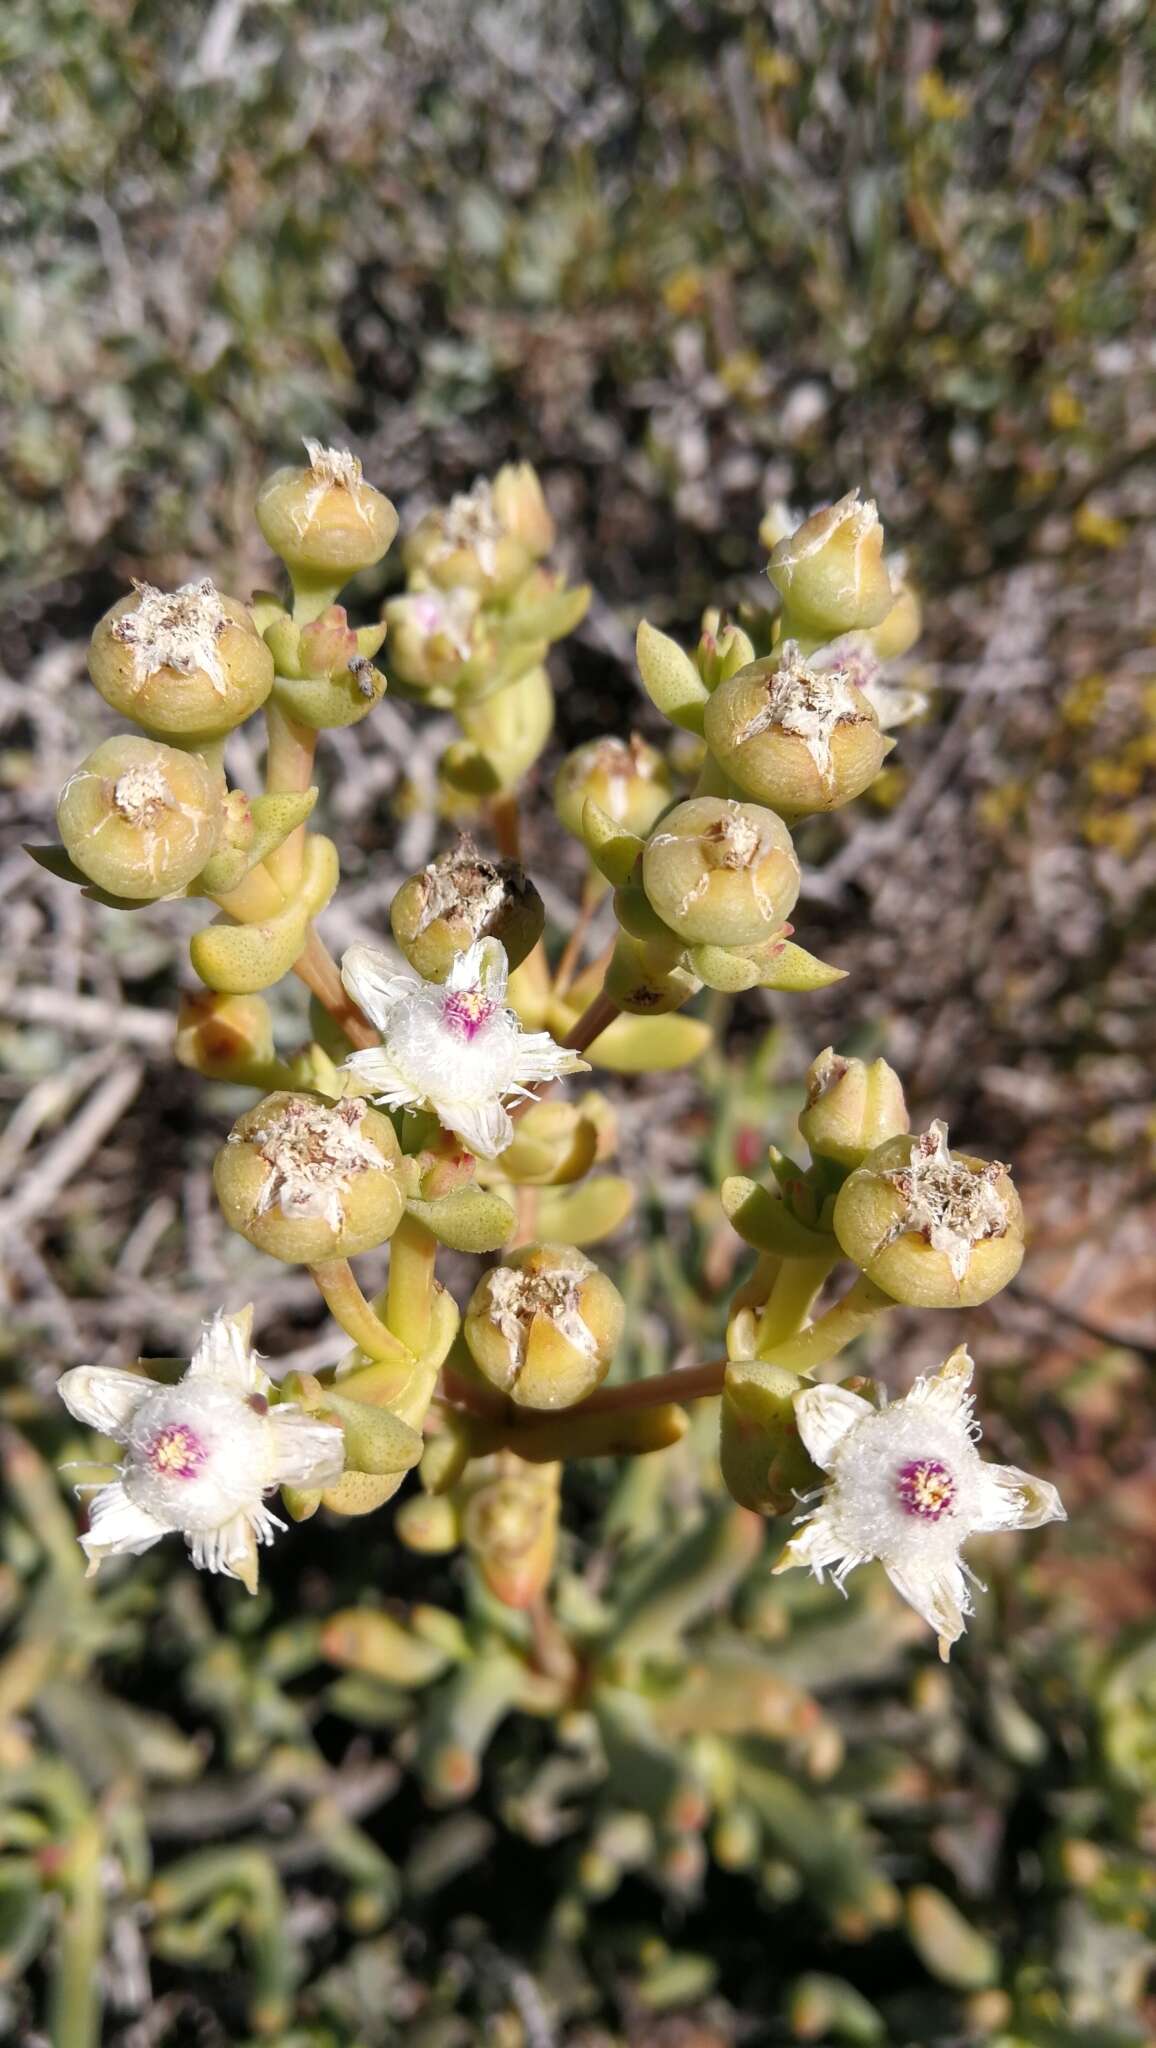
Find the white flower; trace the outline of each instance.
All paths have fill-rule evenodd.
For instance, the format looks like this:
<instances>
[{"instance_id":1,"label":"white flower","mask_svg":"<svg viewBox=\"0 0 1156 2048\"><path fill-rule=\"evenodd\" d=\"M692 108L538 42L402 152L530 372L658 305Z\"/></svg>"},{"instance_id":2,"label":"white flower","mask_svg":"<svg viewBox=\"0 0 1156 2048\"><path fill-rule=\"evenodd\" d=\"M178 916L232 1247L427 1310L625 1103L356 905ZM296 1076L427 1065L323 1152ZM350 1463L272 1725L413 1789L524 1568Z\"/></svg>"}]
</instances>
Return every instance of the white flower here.
<instances>
[{"instance_id":1,"label":"white flower","mask_svg":"<svg viewBox=\"0 0 1156 2048\"><path fill-rule=\"evenodd\" d=\"M980 1429L972 1417L972 1359L960 1346L933 1377L919 1379L905 1397L878 1410L858 1394L831 1384L808 1388L794 1403L800 1436L813 1461L831 1477L818 1506L803 1521L775 1569L809 1566L820 1581L828 1568L841 1591L848 1572L873 1558L881 1561L894 1587L938 1633L940 1652L945 1661L972 1608L960 1547L972 1533L1033 1528L1066 1515L1055 1486L1012 1467L983 1463L974 1445Z\"/></svg>"},{"instance_id":2,"label":"white flower","mask_svg":"<svg viewBox=\"0 0 1156 2048\"><path fill-rule=\"evenodd\" d=\"M385 955L363 944L346 951L341 972L347 991L381 1031L383 1045L353 1054L345 1064L364 1081L373 1097L391 1107L427 1107L478 1156L494 1158L511 1143L514 1132L505 1101L529 1097L534 1086L587 1069L587 1063L544 1032L526 1032L505 1001L508 973L506 953L499 941L487 937L456 956L445 984L434 984L392 972Z\"/></svg>"},{"instance_id":3,"label":"white flower","mask_svg":"<svg viewBox=\"0 0 1156 2048\"><path fill-rule=\"evenodd\" d=\"M195 1565L239 1579L255 1592L258 1544L272 1542L274 1530L286 1527L263 1506L264 1495L279 1485L316 1489L333 1483L344 1469L344 1443L340 1428L311 1418L290 1403L271 1404L272 1386L249 1345L250 1310L233 1317L219 1314L208 1324L184 1377L171 1387L118 1368L78 1367L63 1374L58 1389L72 1416L126 1446L116 1479L97 1488L89 1504L89 1529L80 1539L93 1572L104 1558L117 1553L140 1554L173 1530L185 1535Z\"/></svg>"}]
</instances>

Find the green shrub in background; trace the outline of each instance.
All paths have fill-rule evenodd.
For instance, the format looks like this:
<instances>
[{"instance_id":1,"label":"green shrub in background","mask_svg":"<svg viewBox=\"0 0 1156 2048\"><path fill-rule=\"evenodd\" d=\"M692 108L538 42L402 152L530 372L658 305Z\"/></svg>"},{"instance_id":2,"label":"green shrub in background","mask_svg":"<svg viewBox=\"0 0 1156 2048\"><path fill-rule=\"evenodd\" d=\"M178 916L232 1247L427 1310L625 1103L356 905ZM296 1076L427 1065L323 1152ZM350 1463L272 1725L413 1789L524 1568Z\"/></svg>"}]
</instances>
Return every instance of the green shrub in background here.
<instances>
[{"instance_id":1,"label":"green shrub in background","mask_svg":"<svg viewBox=\"0 0 1156 2048\"><path fill-rule=\"evenodd\" d=\"M2 542L7 585L169 552L221 560L270 453L344 421L397 496L462 484L512 451L569 476L576 538L608 597L648 583L675 511L701 566L738 567L766 497L832 498L847 476L868 474L893 531L917 535L934 580L976 573L1036 536L1109 540L1116 517L1097 495L1129 472L1149 447L1153 370L1146 344L1156 119L1151 92L1152 21L1140 3L950 7L587 1L562 10L527 0L255 5L12 0L0 29L5 85L2 169L7 255L0 295L4 381Z\"/></svg>"}]
</instances>

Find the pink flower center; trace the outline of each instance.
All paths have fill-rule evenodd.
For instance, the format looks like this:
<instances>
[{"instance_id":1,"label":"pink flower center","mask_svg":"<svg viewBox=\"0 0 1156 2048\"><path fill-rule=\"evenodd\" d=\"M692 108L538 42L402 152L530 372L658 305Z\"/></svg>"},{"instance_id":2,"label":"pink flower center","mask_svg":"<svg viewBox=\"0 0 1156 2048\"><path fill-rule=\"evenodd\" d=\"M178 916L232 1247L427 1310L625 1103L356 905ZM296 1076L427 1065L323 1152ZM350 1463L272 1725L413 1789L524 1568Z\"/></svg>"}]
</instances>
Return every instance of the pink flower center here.
<instances>
[{"instance_id":1,"label":"pink flower center","mask_svg":"<svg viewBox=\"0 0 1156 2048\"><path fill-rule=\"evenodd\" d=\"M456 1035L468 1041L472 1040L493 1015L497 1006L479 989L453 991L445 997L443 1007L443 1020L448 1029Z\"/></svg>"},{"instance_id":2,"label":"pink flower center","mask_svg":"<svg viewBox=\"0 0 1156 2048\"><path fill-rule=\"evenodd\" d=\"M905 1512L923 1520L937 1521L952 1508L957 1492L956 1482L949 1468L937 1458L923 1458L909 1461L900 1466L896 1475L897 1490L900 1503Z\"/></svg>"},{"instance_id":3,"label":"pink flower center","mask_svg":"<svg viewBox=\"0 0 1156 2048\"><path fill-rule=\"evenodd\" d=\"M159 1476L168 1478L189 1479L196 1477L208 1457L208 1448L188 1424L172 1423L159 1429L148 1444L145 1454L154 1472Z\"/></svg>"}]
</instances>

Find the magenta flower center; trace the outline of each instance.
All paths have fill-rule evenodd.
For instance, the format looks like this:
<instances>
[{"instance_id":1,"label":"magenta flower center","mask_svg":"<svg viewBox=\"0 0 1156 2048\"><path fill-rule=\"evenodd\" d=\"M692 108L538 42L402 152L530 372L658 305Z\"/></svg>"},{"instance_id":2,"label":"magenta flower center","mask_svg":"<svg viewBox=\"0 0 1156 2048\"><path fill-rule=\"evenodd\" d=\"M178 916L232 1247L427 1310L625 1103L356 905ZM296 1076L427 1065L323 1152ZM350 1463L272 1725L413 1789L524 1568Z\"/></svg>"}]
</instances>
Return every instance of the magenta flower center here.
<instances>
[{"instance_id":1,"label":"magenta flower center","mask_svg":"<svg viewBox=\"0 0 1156 2048\"><path fill-rule=\"evenodd\" d=\"M145 1455L154 1472L160 1477L190 1479L196 1477L208 1457L208 1447L189 1425L181 1423L171 1423L159 1429L148 1444Z\"/></svg>"},{"instance_id":2,"label":"magenta flower center","mask_svg":"<svg viewBox=\"0 0 1156 2048\"><path fill-rule=\"evenodd\" d=\"M922 1520L937 1521L953 1507L957 1493L956 1481L949 1468L938 1459L928 1457L908 1461L899 1467L896 1476L898 1498L904 1511Z\"/></svg>"},{"instance_id":3,"label":"magenta flower center","mask_svg":"<svg viewBox=\"0 0 1156 2048\"><path fill-rule=\"evenodd\" d=\"M447 995L443 1007L443 1021L454 1034L471 1041L494 1014L496 1006L480 989L456 991Z\"/></svg>"}]
</instances>

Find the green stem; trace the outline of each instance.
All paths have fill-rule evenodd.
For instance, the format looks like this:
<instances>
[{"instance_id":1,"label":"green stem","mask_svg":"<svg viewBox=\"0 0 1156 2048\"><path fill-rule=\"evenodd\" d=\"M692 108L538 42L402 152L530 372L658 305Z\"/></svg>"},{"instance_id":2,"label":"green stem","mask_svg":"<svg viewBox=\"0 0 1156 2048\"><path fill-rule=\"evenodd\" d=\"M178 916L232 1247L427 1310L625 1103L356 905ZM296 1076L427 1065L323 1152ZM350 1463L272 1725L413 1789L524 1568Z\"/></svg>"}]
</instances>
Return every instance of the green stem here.
<instances>
[{"instance_id":1,"label":"green stem","mask_svg":"<svg viewBox=\"0 0 1156 2048\"><path fill-rule=\"evenodd\" d=\"M429 1344L432 1313L437 1239L425 1225L406 1214L391 1239L386 1315L390 1331L416 1356L422 1356Z\"/></svg>"},{"instance_id":2,"label":"green stem","mask_svg":"<svg viewBox=\"0 0 1156 2048\"><path fill-rule=\"evenodd\" d=\"M314 928L309 926L304 947L292 970L315 996L354 1047L364 1049L380 1044L379 1035L346 991L338 966Z\"/></svg>"},{"instance_id":3,"label":"green stem","mask_svg":"<svg viewBox=\"0 0 1156 2048\"><path fill-rule=\"evenodd\" d=\"M290 569L293 598L292 618L295 625L302 627L312 623L338 599L344 581L334 583L331 577L321 573L312 576L300 568Z\"/></svg>"},{"instance_id":4,"label":"green stem","mask_svg":"<svg viewBox=\"0 0 1156 2048\"><path fill-rule=\"evenodd\" d=\"M58 1949L50 1990L49 2027L53 2048L97 2048L100 2037L100 1965L104 1944L104 1895L100 1871L100 1837L94 1820L83 1823L70 1847L65 1901L61 1917Z\"/></svg>"},{"instance_id":5,"label":"green stem","mask_svg":"<svg viewBox=\"0 0 1156 2048\"><path fill-rule=\"evenodd\" d=\"M565 1046L579 1052L584 1052L621 1013L619 1007L603 989L591 1002L562 1041Z\"/></svg>"},{"instance_id":6,"label":"green stem","mask_svg":"<svg viewBox=\"0 0 1156 2048\"><path fill-rule=\"evenodd\" d=\"M310 1267L309 1272L337 1323L370 1359L412 1370L414 1360L411 1354L375 1312L362 1291L347 1260L332 1259Z\"/></svg>"},{"instance_id":7,"label":"green stem","mask_svg":"<svg viewBox=\"0 0 1156 2048\"><path fill-rule=\"evenodd\" d=\"M520 818L518 798L516 792L502 792L490 799L489 810L490 822L499 851L503 858L519 862L521 855L521 841Z\"/></svg>"},{"instance_id":8,"label":"green stem","mask_svg":"<svg viewBox=\"0 0 1156 2048\"><path fill-rule=\"evenodd\" d=\"M801 1375L838 1356L870 1323L878 1313L896 1306L894 1301L864 1275L860 1273L848 1293L805 1331L770 1349L760 1349L760 1357L766 1362L781 1365Z\"/></svg>"},{"instance_id":9,"label":"green stem","mask_svg":"<svg viewBox=\"0 0 1156 2048\"><path fill-rule=\"evenodd\" d=\"M266 762L266 788L268 793L303 793L312 786L317 737L316 730L291 718L279 702L275 690L264 706L268 738ZM286 894L290 896L300 883L304 851L305 827L301 824L291 832L279 848L268 856L269 871Z\"/></svg>"},{"instance_id":10,"label":"green stem","mask_svg":"<svg viewBox=\"0 0 1156 2048\"><path fill-rule=\"evenodd\" d=\"M756 1342L757 1355L763 1359L778 1346L798 1333L804 1324L812 1303L837 1260L833 1257L829 1259L783 1259L766 1301L758 1327Z\"/></svg>"},{"instance_id":11,"label":"green stem","mask_svg":"<svg viewBox=\"0 0 1156 2048\"><path fill-rule=\"evenodd\" d=\"M238 923L261 923L280 916L287 906L285 896L266 863L257 863L234 889L211 895L210 900Z\"/></svg>"},{"instance_id":12,"label":"green stem","mask_svg":"<svg viewBox=\"0 0 1156 2048\"><path fill-rule=\"evenodd\" d=\"M760 1354L764 1362L782 1365L800 1375L837 1356L881 1312L896 1304L862 1274L845 1296L805 1331ZM627 1384L601 1388L566 1412L569 1416L580 1417L615 1411L633 1411L721 1395L728 1362L722 1359L689 1368L678 1368Z\"/></svg>"}]
</instances>

